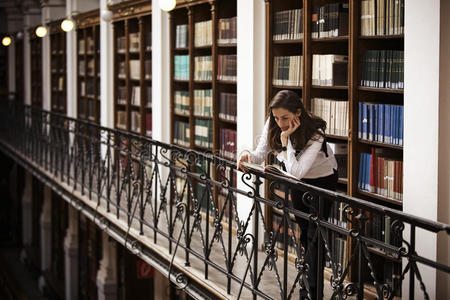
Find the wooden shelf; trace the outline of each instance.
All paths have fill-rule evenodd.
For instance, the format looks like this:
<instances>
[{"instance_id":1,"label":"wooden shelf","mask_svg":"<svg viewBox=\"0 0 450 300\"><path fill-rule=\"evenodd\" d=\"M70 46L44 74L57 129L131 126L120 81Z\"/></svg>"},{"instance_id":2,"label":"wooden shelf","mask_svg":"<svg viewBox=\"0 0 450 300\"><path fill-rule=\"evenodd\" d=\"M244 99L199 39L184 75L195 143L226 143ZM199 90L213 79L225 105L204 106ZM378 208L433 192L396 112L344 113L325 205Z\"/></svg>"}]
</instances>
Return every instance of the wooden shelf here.
<instances>
[{"instance_id":1,"label":"wooden shelf","mask_svg":"<svg viewBox=\"0 0 450 300\"><path fill-rule=\"evenodd\" d=\"M296 45L301 44L303 43L303 39L288 39L284 40L273 40L273 44L276 44L281 45L285 44L289 45L292 44Z\"/></svg>"},{"instance_id":2,"label":"wooden shelf","mask_svg":"<svg viewBox=\"0 0 450 300\"><path fill-rule=\"evenodd\" d=\"M217 43L217 47L222 48L237 48L237 44L235 43L223 44Z\"/></svg>"},{"instance_id":3,"label":"wooden shelf","mask_svg":"<svg viewBox=\"0 0 450 300\"><path fill-rule=\"evenodd\" d=\"M374 198L400 206L402 206L403 201L397 199L391 198L374 193L358 189L358 193L359 193L362 195L368 196Z\"/></svg>"},{"instance_id":4,"label":"wooden shelf","mask_svg":"<svg viewBox=\"0 0 450 300\"><path fill-rule=\"evenodd\" d=\"M357 140L361 143L362 143L375 146L389 148L403 151L403 146L394 145L390 144L383 143L372 141L365 140L361 139Z\"/></svg>"},{"instance_id":5,"label":"wooden shelf","mask_svg":"<svg viewBox=\"0 0 450 300\"><path fill-rule=\"evenodd\" d=\"M217 80L217 83L221 84L225 84L229 85L232 84L230 85L235 85L238 83L235 81L219 80Z\"/></svg>"},{"instance_id":6,"label":"wooden shelf","mask_svg":"<svg viewBox=\"0 0 450 300\"><path fill-rule=\"evenodd\" d=\"M323 38L312 38L311 41L316 43L324 42L328 43L329 42L347 42L349 39L348 35L344 36L333 37Z\"/></svg>"},{"instance_id":7,"label":"wooden shelf","mask_svg":"<svg viewBox=\"0 0 450 300\"><path fill-rule=\"evenodd\" d=\"M273 88L280 89L290 89L301 90L304 88L301 86L294 86L278 85L273 85L272 84Z\"/></svg>"},{"instance_id":8,"label":"wooden shelf","mask_svg":"<svg viewBox=\"0 0 450 300\"><path fill-rule=\"evenodd\" d=\"M93 12L88 12L85 18L93 18L88 22L83 18L84 14L77 16L77 22L82 25L77 28L77 48L79 53L84 53L84 55L78 55L77 67L78 89L78 98L77 102L78 112L78 117L92 122L98 124L100 123L100 105L99 101L100 97L99 91L100 89L99 76L100 68L100 55L96 51L100 45L100 29L98 12L92 11Z\"/></svg>"},{"instance_id":9,"label":"wooden shelf","mask_svg":"<svg viewBox=\"0 0 450 300\"><path fill-rule=\"evenodd\" d=\"M123 130L147 137L147 131L152 131L152 107L145 102L152 97L150 96L152 83L151 70L148 70L147 61L151 62L151 22L151 5L147 2L143 1L141 2L127 2L112 6L113 16L114 40L114 74L116 74L114 80L114 97L116 105L114 107L114 124ZM119 99L125 99L125 103L120 104L116 101ZM132 60L141 62L139 63L130 63ZM128 11L124 15L123 11Z\"/></svg>"},{"instance_id":10,"label":"wooden shelf","mask_svg":"<svg viewBox=\"0 0 450 300\"><path fill-rule=\"evenodd\" d=\"M366 87L362 86L358 86L358 90L363 91L367 91L381 93L387 93L398 94L402 94L404 93L403 89L394 89L378 88Z\"/></svg>"},{"instance_id":11,"label":"wooden shelf","mask_svg":"<svg viewBox=\"0 0 450 300\"><path fill-rule=\"evenodd\" d=\"M315 89L319 89L336 90L348 90L348 86L326 86L312 85L311 88Z\"/></svg>"},{"instance_id":12,"label":"wooden shelf","mask_svg":"<svg viewBox=\"0 0 450 300\"><path fill-rule=\"evenodd\" d=\"M348 139L348 137L344 136L334 135L330 134L326 134L327 139L328 138L340 140L344 140L347 141Z\"/></svg>"},{"instance_id":13,"label":"wooden shelf","mask_svg":"<svg viewBox=\"0 0 450 300\"><path fill-rule=\"evenodd\" d=\"M66 57L65 53L66 49L66 34L60 27L61 19L48 24L50 35L50 54L51 76L50 80L52 93L50 94L51 111L65 115L67 110L66 108L67 104L66 81Z\"/></svg>"},{"instance_id":14,"label":"wooden shelf","mask_svg":"<svg viewBox=\"0 0 450 300\"><path fill-rule=\"evenodd\" d=\"M221 118L219 118L219 121L224 123L228 123L234 125L238 124L237 123L236 121L223 119Z\"/></svg>"},{"instance_id":15,"label":"wooden shelf","mask_svg":"<svg viewBox=\"0 0 450 300\"><path fill-rule=\"evenodd\" d=\"M359 38L359 39L364 40L387 40L400 39L404 39L404 35L403 34L401 35L384 35L364 36L360 35Z\"/></svg>"},{"instance_id":16,"label":"wooden shelf","mask_svg":"<svg viewBox=\"0 0 450 300\"><path fill-rule=\"evenodd\" d=\"M343 184L348 184L348 179L346 178L338 178L338 183Z\"/></svg>"}]
</instances>

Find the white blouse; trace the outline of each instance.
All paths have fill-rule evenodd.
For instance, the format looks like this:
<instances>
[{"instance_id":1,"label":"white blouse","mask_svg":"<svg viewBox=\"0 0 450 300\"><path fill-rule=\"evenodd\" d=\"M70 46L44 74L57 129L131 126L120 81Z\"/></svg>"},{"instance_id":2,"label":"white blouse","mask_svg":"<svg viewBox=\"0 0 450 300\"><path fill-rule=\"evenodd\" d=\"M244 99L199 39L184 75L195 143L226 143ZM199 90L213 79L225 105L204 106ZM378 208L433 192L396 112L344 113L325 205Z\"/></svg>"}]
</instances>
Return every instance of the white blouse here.
<instances>
[{"instance_id":1,"label":"white blouse","mask_svg":"<svg viewBox=\"0 0 450 300\"><path fill-rule=\"evenodd\" d=\"M277 159L283 162L286 168L286 171L299 179L305 178L310 179L324 177L333 174L334 170L337 170L337 162L331 148L327 143L327 152L328 156L321 150L324 139L322 135L316 140L313 139L318 137L316 136L309 140L302 151L295 155L296 152L291 143L290 139L288 140L286 157L281 153L277 154ZM269 126L269 118L265 124L262 134L257 147L251 154L251 163L261 164L265 159L267 155L272 149L270 149L267 142L267 138Z\"/></svg>"}]
</instances>

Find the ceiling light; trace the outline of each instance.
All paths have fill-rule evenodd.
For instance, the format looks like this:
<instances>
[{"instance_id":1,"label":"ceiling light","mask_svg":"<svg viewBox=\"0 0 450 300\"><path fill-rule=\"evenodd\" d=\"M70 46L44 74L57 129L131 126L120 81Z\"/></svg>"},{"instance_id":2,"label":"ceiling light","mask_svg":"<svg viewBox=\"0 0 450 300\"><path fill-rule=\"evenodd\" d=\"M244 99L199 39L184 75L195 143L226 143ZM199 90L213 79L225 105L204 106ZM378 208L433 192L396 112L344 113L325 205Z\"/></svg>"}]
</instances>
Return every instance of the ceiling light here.
<instances>
[{"instance_id":1,"label":"ceiling light","mask_svg":"<svg viewBox=\"0 0 450 300\"><path fill-rule=\"evenodd\" d=\"M61 24L61 29L66 32L70 32L74 27L74 23L72 19L71 18L67 18L63 20Z\"/></svg>"},{"instance_id":2,"label":"ceiling light","mask_svg":"<svg viewBox=\"0 0 450 300\"><path fill-rule=\"evenodd\" d=\"M35 33L37 36L42 38L46 36L47 34L47 28L44 26L41 25L36 28Z\"/></svg>"},{"instance_id":3,"label":"ceiling light","mask_svg":"<svg viewBox=\"0 0 450 300\"><path fill-rule=\"evenodd\" d=\"M6 47L10 45L12 41L11 37L7 36L6 36L4 37L3 37L2 41L2 45Z\"/></svg>"},{"instance_id":4,"label":"ceiling light","mask_svg":"<svg viewBox=\"0 0 450 300\"><path fill-rule=\"evenodd\" d=\"M159 3L160 9L167 12L173 10L175 8L176 4L176 0L159 0Z\"/></svg>"}]
</instances>

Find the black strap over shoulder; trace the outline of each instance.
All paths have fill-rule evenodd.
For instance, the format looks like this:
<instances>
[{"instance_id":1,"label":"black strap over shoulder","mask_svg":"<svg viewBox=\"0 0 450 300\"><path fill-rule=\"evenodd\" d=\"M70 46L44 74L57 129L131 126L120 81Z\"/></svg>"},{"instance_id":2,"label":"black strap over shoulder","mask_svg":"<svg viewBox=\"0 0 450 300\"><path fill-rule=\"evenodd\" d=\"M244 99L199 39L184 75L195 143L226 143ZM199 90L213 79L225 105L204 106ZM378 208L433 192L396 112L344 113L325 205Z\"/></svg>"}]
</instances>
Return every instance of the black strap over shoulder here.
<instances>
[{"instance_id":1,"label":"black strap over shoulder","mask_svg":"<svg viewBox=\"0 0 450 300\"><path fill-rule=\"evenodd\" d=\"M324 138L321 148L321 149L325 154L326 157L328 157L327 148L327 143L325 135Z\"/></svg>"}]
</instances>

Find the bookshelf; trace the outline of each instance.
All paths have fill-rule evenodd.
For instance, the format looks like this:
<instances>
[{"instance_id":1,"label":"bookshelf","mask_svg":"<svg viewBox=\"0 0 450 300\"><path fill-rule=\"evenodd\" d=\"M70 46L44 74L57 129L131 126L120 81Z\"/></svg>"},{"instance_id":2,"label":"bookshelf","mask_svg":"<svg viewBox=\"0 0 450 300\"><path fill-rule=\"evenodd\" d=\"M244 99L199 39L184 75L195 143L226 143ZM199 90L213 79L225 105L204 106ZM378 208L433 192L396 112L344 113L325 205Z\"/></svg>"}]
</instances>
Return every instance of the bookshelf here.
<instances>
[{"instance_id":1,"label":"bookshelf","mask_svg":"<svg viewBox=\"0 0 450 300\"><path fill-rule=\"evenodd\" d=\"M36 36L35 31L35 27L29 29L30 54L31 70L31 106L42 109L43 102L42 99L42 63L42 39Z\"/></svg>"},{"instance_id":2,"label":"bookshelf","mask_svg":"<svg viewBox=\"0 0 450 300\"><path fill-rule=\"evenodd\" d=\"M15 40L15 68L16 96L16 101L23 104L24 102L24 93L23 95L24 87L24 81L23 76L24 70L24 66L23 43L23 38L18 38L18 36Z\"/></svg>"},{"instance_id":3,"label":"bookshelf","mask_svg":"<svg viewBox=\"0 0 450 300\"><path fill-rule=\"evenodd\" d=\"M211 3L207 1L182 1L170 15L171 25L171 125L171 143L202 151L210 150L227 159L235 160L236 138L236 56L237 52L236 35L236 1L229 2L219 1Z\"/></svg>"},{"instance_id":4,"label":"bookshelf","mask_svg":"<svg viewBox=\"0 0 450 300\"><path fill-rule=\"evenodd\" d=\"M108 7L113 13L114 39L114 65L115 69L114 88L114 122L116 128L128 131L150 137L152 136L152 87L151 64L152 55L151 38L151 4L147 1L123 1Z\"/></svg>"},{"instance_id":5,"label":"bookshelf","mask_svg":"<svg viewBox=\"0 0 450 300\"><path fill-rule=\"evenodd\" d=\"M78 118L88 120L98 124L100 123L100 22L98 9L75 16L77 27L77 89L77 110Z\"/></svg>"},{"instance_id":6,"label":"bookshelf","mask_svg":"<svg viewBox=\"0 0 450 300\"><path fill-rule=\"evenodd\" d=\"M328 142L332 143L339 167L339 175L338 190L347 194L398 209L402 209L403 103L403 52L404 48L403 23L403 1L351 0L326 0L280 1L266 0L265 4L266 16L266 108L274 95L281 89L289 89L298 93L307 109L326 120L328 125L326 134ZM273 224L279 216L269 208L266 209L267 224ZM370 253L383 263L387 261L386 254L375 250ZM392 269L384 272L397 271L399 262L391 259ZM393 182L382 182L385 168L389 178L393 176ZM375 217L371 217L370 223L376 223ZM351 254L347 250L346 259ZM387 125L393 129L388 131Z\"/></svg>"},{"instance_id":7,"label":"bookshelf","mask_svg":"<svg viewBox=\"0 0 450 300\"><path fill-rule=\"evenodd\" d=\"M237 42L236 38L237 12L237 1L178 1L176 9L170 13L171 69L170 91L171 133L171 143L177 145L199 151L209 151L228 160L236 160L236 138L237 134L236 117L237 96L236 81ZM206 186L202 183L196 181L194 189L203 212L209 217L209 212L207 208L213 205L220 211L225 210L223 223L227 223L230 218L226 204L226 192L218 188L213 189L213 203L206 203L204 195ZM236 174L230 174L231 170L216 170L212 164L204 162L195 167L203 170L210 177L219 180L227 173L227 178L231 178L235 186L236 180ZM184 180L181 176L176 178L177 183L182 189Z\"/></svg>"},{"instance_id":8,"label":"bookshelf","mask_svg":"<svg viewBox=\"0 0 450 300\"><path fill-rule=\"evenodd\" d=\"M48 23L50 38L50 43L51 87L51 111L63 114L66 114L67 108L66 77L67 79L66 70L66 35L60 26L62 20L59 20Z\"/></svg>"}]
</instances>

